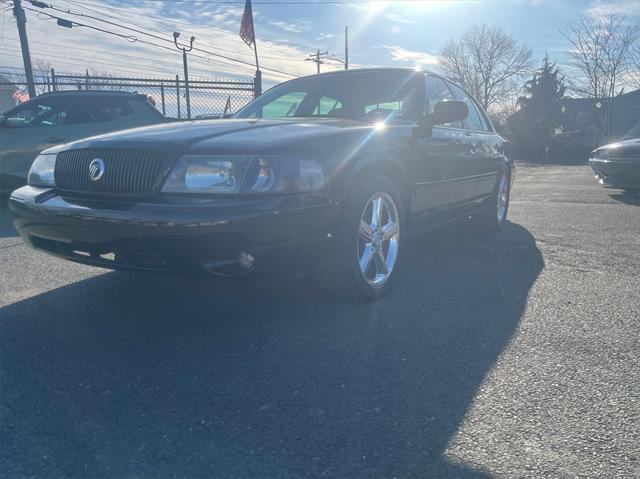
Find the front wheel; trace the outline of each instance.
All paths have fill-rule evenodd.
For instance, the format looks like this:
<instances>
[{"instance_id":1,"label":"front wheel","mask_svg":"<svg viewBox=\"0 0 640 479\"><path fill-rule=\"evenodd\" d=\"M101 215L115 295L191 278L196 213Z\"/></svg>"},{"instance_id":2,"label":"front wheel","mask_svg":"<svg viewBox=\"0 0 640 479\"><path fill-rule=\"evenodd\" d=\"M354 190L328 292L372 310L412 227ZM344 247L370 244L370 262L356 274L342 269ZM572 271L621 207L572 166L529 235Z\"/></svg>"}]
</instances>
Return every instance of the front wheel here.
<instances>
[{"instance_id":1,"label":"front wheel","mask_svg":"<svg viewBox=\"0 0 640 479\"><path fill-rule=\"evenodd\" d=\"M323 259L318 266L318 274L321 286L340 296L361 300L374 299L381 296L388 288L395 271L401 247L401 236L404 232L404 216L398 192L394 184L384 177L378 177L371 180L364 179L345 203L342 217L336 231L329 253L329 258Z\"/></svg>"},{"instance_id":2,"label":"front wheel","mask_svg":"<svg viewBox=\"0 0 640 479\"><path fill-rule=\"evenodd\" d=\"M490 232L496 232L500 230L506 222L509 207L510 195L510 178L508 172L501 172L492 198L477 216L477 220L481 229Z\"/></svg>"}]
</instances>

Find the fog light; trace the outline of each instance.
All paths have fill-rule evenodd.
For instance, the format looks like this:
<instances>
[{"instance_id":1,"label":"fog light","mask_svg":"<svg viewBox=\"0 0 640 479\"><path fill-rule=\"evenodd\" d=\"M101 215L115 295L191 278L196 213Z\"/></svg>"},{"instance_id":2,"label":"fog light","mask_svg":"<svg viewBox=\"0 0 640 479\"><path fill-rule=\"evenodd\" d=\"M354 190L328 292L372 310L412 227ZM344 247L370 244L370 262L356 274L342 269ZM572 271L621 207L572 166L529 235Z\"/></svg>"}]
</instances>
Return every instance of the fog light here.
<instances>
[{"instance_id":1,"label":"fog light","mask_svg":"<svg viewBox=\"0 0 640 479\"><path fill-rule=\"evenodd\" d=\"M246 252L240 252L238 258L238 262L240 266L247 270L251 269L254 265L255 261L255 258L250 254Z\"/></svg>"}]
</instances>

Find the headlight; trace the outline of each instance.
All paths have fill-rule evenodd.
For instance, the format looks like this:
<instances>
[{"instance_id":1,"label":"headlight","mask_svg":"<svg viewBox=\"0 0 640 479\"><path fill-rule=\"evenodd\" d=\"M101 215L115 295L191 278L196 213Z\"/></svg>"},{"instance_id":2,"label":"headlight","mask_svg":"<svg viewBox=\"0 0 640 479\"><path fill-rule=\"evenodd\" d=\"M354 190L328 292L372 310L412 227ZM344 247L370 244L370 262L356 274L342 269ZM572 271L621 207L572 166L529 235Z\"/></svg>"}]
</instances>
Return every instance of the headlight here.
<instances>
[{"instance_id":1,"label":"headlight","mask_svg":"<svg viewBox=\"0 0 640 479\"><path fill-rule=\"evenodd\" d=\"M180 158L172 170L163 188L164 192L224 193L237 193L239 189L238 175L236 171L236 165L232 161L204 156L197 156L187 155Z\"/></svg>"},{"instance_id":2,"label":"headlight","mask_svg":"<svg viewBox=\"0 0 640 479\"><path fill-rule=\"evenodd\" d=\"M34 186L55 187L54 173L56 161L56 154L42 154L37 156L32 164L28 174L28 184Z\"/></svg>"},{"instance_id":3,"label":"headlight","mask_svg":"<svg viewBox=\"0 0 640 479\"><path fill-rule=\"evenodd\" d=\"M311 159L280 157L220 157L193 155L186 155L180 158L172 170L162 190L164 192L179 193L276 193L321 191L327 187L327 181L322 166L316 161Z\"/></svg>"}]
</instances>

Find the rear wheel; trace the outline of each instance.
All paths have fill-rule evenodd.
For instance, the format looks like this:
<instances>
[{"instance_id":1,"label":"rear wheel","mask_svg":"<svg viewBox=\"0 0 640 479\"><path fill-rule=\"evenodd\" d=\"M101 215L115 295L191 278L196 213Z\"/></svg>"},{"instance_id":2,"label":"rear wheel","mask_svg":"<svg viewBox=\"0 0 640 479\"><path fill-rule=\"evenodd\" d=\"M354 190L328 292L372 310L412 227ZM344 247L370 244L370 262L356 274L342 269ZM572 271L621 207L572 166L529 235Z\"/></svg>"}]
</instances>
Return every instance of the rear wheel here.
<instances>
[{"instance_id":1,"label":"rear wheel","mask_svg":"<svg viewBox=\"0 0 640 479\"><path fill-rule=\"evenodd\" d=\"M338 226L326 261L322 259L317 271L321 286L340 296L360 300L374 299L381 296L389 287L395 271L401 247L401 235L404 230L404 216L401 206L400 197L394 184L384 177L377 177L371 180L365 178L345 203L342 217Z\"/></svg>"}]
</instances>

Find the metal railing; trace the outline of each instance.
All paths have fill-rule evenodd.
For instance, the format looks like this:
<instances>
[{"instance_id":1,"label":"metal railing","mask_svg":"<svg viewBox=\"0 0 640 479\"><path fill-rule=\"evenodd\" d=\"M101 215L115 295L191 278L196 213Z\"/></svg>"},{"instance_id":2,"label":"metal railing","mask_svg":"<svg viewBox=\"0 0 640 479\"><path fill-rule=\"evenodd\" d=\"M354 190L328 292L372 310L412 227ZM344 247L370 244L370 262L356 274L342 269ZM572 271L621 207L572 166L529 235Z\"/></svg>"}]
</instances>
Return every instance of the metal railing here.
<instances>
[{"instance_id":1,"label":"metal railing","mask_svg":"<svg viewBox=\"0 0 640 479\"><path fill-rule=\"evenodd\" d=\"M217 116L238 111L261 93L261 79L259 75L250 80L189 78L188 85L191 95L185 96L186 82L180 76L151 78L145 77L101 75L58 73L52 68L50 74L37 76L35 83L37 94L54 91L87 90L127 91L146 95L151 103L165 116L181 119L187 119L187 111L191 111L191 119L203 116ZM10 79L0 77L0 87L13 87L17 93L14 96L16 103L25 99L27 88L26 80L23 75L13 74Z\"/></svg>"}]
</instances>

